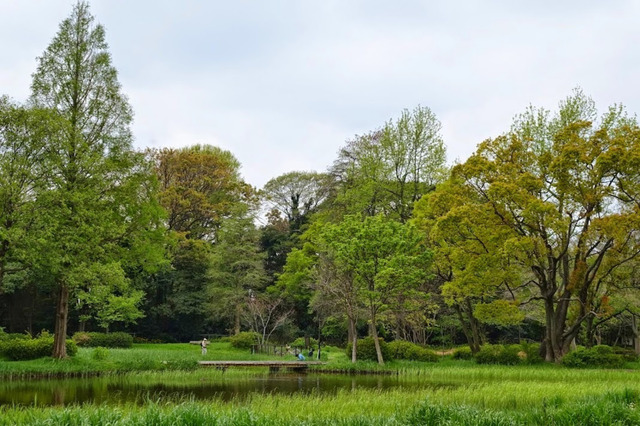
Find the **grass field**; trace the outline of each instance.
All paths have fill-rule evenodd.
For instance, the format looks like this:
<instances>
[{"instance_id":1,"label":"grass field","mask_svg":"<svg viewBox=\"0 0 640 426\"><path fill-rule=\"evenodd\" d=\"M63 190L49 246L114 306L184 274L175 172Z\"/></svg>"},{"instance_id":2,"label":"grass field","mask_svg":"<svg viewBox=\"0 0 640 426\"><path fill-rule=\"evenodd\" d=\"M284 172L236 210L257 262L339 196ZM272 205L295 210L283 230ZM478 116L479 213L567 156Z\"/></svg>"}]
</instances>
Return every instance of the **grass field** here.
<instances>
[{"instance_id":1,"label":"grass field","mask_svg":"<svg viewBox=\"0 0 640 426\"><path fill-rule=\"evenodd\" d=\"M245 398L225 402L217 399L198 401L187 398L183 400L151 399L141 404L124 404L105 406L88 405L44 408L40 407L0 407L0 424L69 424L73 425L98 424L185 424L253 425L318 424L368 425L373 424L456 424L483 425L538 424L575 425L640 424L640 372L634 364L631 369L611 370L571 369L552 364L507 366L479 365L472 361L456 361L446 358L437 364L401 361L387 363L382 369L394 371L406 382L431 384L418 390L411 388L341 390L336 393L318 393L289 395L257 393ZM105 361L93 359L93 349L81 349L75 358L61 361L42 359L25 362L0 362L0 373L6 381L18 382L32 374L65 374L126 373L125 380L152 385L156 383L188 384L204 380L242 381L249 377L267 371L233 370L223 373L211 369L197 370L197 360L266 359L271 358L231 348L228 343L215 342L210 345L208 355L203 357L198 346L186 344L137 344L131 349L111 349ZM375 363L360 362L352 368L343 350L329 347L327 368L340 371L352 369L364 371L381 371Z\"/></svg>"}]
</instances>

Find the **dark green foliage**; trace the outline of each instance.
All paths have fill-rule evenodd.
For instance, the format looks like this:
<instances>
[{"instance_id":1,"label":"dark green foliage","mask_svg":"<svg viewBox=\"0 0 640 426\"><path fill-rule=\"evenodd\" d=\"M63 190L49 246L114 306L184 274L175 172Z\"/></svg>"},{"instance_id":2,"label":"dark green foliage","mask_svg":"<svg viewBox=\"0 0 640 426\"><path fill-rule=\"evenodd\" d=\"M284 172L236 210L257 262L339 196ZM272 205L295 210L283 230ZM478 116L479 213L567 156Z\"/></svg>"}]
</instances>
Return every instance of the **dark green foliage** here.
<instances>
[{"instance_id":1,"label":"dark green foliage","mask_svg":"<svg viewBox=\"0 0 640 426\"><path fill-rule=\"evenodd\" d=\"M133 344L133 337L127 333L121 332L106 333L92 332L87 333L81 332L73 334L73 339L79 347L93 347L116 348L131 348Z\"/></svg>"},{"instance_id":2,"label":"dark green foliage","mask_svg":"<svg viewBox=\"0 0 640 426\"><path fill-rule=\"evenodd\" d=\"M540 354L540 343L534 343L522 342L520 346L522 350L526 356L525 361L528 364L535 364L543 362L544 360Z\"/></svg>"},{"instance_id":3,"label":"dark green foliage","mask_svg":"<svg viewBox=\"0 0 640 426\"><path fill-rule=\"evenodd\" d=\"M627 362L634 362L638 361L639 357L635 352L634 349L615 346L614 348L613 346L613 352L618 355L622 356L623 360Z\"/></svg>"},{"instance_id":4,"label":"dark green foliage","mask_svg":"<svg viewBox=\"0 0 640 426\"><path fill-rule=\"evenodd\" d=\"M109 355L109 351L107 348L101 347L97 347L93 350L92 355L92 359L97 360L103 360L107 359Z\"/></svg>"},{"instance_id":5,"label":"dark green foliage","mask_svg":"<svg viewBox=\"0 0 640 426\"><path fill-rule=\"evenodd\" d=\"M522 361L519 354L523 349L518 345L510 345L506 346L502 345L487 345L482 346L479 352L474 355L478 364L494 364L513 365L521 363Z\"/></svg>"},{"instance_id":6,"label":"dark green foliage","mask_svg":"<svg viewBox=\"0 0 640 426\"><path fill-rule=\"evenodd\" d=\"M303 337L299 337L293 341L290 345L291 347L306 348L307 346L305 342L305 338ZM317 340L313 338L309 338L309 343L310 347L315 348L313 349L317 348Z\"/></svg>"},{"instance_id":7,"label":"dark green foliage","mask_svg":"<svg viewBox=\"0 0 640 426\"><path fill-rule=\"evenodd\" d=\"M624 360L622 355L616 354L611 347L604 345L600 345L590 348L580 347L573 351L563 357L562 362L565 366L576 368L596 367L607 368L618 368L624 365Z\"/></svg>"},{"instance_id":8,"label":"dark green foliage","mask_svg":"<svg viewBox=\"0 0 640 426\"><path fill-rule=\"evenodd\" d=\"M34 339L28 338L18 338L8 339L0 341L0 354L13 361L24 360L28 360L51 356L53 349L54 338L48 334ZM66 343L67 356L74 356L77 352L77 345L71 340L67 338Z\"/></svg>"},{"instance_id":9,"label":"dark green foliage","mask_svg":"<svg viewBox=\"0 0 640 426\"><path fill-rule=\"evenodd\" d=\"M388 344L389 351L393 359L399 359L428 362L437 362L439 359L438 355L434 352L417 344L402 340L395 340Z\"/></svg>"},{"instance_id":10,"label":"dark green foliage","mask_svg":"<svg viewBox=\"0 0 640 426\"><path fill-rule=\"evenodd\" d=\"M482 364L498 364L498 360L503 347L502 345L487 345L482 346L479 352L476 353L474 357L475 357L477 363Z\"/></svg>"},{"instance_id":11,"label":"dark green foliage","mask_svg":"<svg viewBox=\"0 0 640 426\"><path fill-rule=\"evenodd\" d=\"M522 349L520 345L505 345L503 350L500 352L499 356L498 363L504 365L514 365L518 364L522 362L522 358L520 356Z\"/></svg>"},{"instance_id":12,"label":"dark green foliage","mask_svg":"<svg viewBox=\"0 0 640 426\"><path fill-rule=\"evenodd\" d=\"M31 339L31 336L27 334L21 333L4 333L0 334L0 342L4 341L17 340L27 340Z\"/></svg>"},{"instance_id":13,"label":"dark green foliage","mask_svg":"<svg viewBox=\"0 0 640 426\"><path fill-rule=\"evenodd\" d=\"M251 349L254 344L255 346L258 342L258 334L254 332L241 332L236 335L229 337L229 341L233 347L243 349Z\"/></svg>"},{"instance_id":14,"label":"dark green foliage","mask_svg":"<svg viewBox=\"0 0 640 426\"><path fill-rule=\"evenodd\" d=\"M473 354L470 348L468 347L462 347L455 350L452 355L453 359L464 360L468 360L473 359Z\"/></svg>"},{"instance_id":15,"label":"dark green foliage","mask_svg":"<svg viewBox=\"0 0 640 426\"><path fill-rule=\"evenodd\" d=\"M407 359L407 352L416 344L403 340L395 340L387 344L392 357L395 359Z\"/></svg>"},{"instance_id":16,"label":"dark green foliage","mask_svg":"<svg viewBox=\"0 0 640 426\"><path fill-rule=\"evenodd\" d=\"M372 337L368 337L361 339L357 340L357 358L360 360L364 360L377 361L377 357L376 352L374 341ZM389 346L383 339L379 338L380 348L384 359L389 361L393 359L392 353L389 349ZM352 346L351 342L347 345L346 352L347 356L351 357Z\"/></svg>"}]
</instances>

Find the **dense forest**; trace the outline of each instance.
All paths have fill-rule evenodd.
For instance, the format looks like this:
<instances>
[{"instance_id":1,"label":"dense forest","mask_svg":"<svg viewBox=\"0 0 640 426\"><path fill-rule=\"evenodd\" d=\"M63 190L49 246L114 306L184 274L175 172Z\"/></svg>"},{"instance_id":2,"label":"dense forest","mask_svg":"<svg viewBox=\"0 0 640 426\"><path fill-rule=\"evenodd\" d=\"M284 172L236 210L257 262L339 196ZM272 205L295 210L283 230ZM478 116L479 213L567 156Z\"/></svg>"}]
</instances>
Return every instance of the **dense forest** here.
<instances>
[{"instance_id":1,"label":"dense forest","mask_svg":"<svg viewBox=\"0 0 640 426\"><path fill-rule=\"evenodd\" d=\"M331 166L323 172L291 171L255 188L243 180L234 153L212 146L135 150L130 125L134 116L111 61L103 27L95 22L86 3L78 3L44 52L32 77L31 96L24 104L0 96L0 326L7 331L37 333L44 329L56 333L55 357L65 357L64 337L78 331L127 331L144 340L172 342L253 331L260 342L290 342L299 337L340 345L370 335L376 344L379 363L383 361L377 338L446 347L465 343L476 353L485 342L539 341L546 361L558 361L576 345L614 344L640 347L637 321L640 314L640 128L635 117L616 104L599 113L592 99L577 88L552 111L531 107L515 117L502 134L481 142L469 159L450 166L439 120L427 106L409 108L375 129L345 141Z\"/></svg>"}]
</instances>

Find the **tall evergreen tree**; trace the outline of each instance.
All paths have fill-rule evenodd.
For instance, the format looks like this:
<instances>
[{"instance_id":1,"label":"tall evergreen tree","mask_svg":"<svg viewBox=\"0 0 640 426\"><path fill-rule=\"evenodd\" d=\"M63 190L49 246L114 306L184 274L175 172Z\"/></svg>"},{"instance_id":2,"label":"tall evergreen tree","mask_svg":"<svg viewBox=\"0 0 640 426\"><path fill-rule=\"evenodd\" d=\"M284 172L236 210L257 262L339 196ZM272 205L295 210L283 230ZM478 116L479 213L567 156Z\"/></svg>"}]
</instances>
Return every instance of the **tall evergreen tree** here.
<instances>
[{"instance_id":1,"label":"tall evergreen tree","mask_svg":"<svg viewBox=\"0 0 640 426\"><path fill-rule=\"evenodd\" d=\"M112 65L103 27L95 23L87 3L78 1L69 17L62 22L56 35L38 61L38 67L33 76L31 101L35 106L57 111L65 122L63 137L48 150L47 165L51 172L46 190L37 196L44 213L40 218L40 247L42 256L38 265L47 272L57 296L55 328L54 358L66 357L65 341L69 310L69 299L79 288L97 280L125 294L128 279L121 271L124 249L140 239L132 237L136 232L148 230L157 211L152 204L148 170L139 154L132 152L132 137L129 127L132 120L132 111L118 81L116 69Z\"/></svg>"}]
</instances>

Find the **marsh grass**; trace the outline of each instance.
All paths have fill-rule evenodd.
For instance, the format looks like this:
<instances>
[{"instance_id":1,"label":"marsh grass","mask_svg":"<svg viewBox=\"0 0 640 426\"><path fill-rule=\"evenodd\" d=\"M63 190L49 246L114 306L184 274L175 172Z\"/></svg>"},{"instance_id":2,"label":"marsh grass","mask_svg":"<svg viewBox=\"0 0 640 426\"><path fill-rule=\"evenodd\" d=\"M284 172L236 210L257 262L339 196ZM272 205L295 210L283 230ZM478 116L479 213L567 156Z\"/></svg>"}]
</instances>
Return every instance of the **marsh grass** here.
<instances>
[{"instance_id":1,"label":"marsh grass","mask_svg":"<svg viewBox=\"0 0 640 426\"><path fill-rule=\"evenodd\" d=\"M104 424L121 425L345 425L407 425L430 424L471 425L607 425L611 424L626 425L640 424L640 413L637 407L640 400L636 391L627 391L580 399L571 403L561 402L554 405L537 404L518 411L490 409L460 404L439 404L400 391L392 392L365 391L354 395L347 392L332 396L321 395L282 397L271 395L258 395L249 401L226 404L198 402L186 399L177 403L167 403L160 400L149 400L142 406L129 404L113 407L89 405L39 409L33 407L19 408L0 408L0 425L26 424L43 425L59 424L76 425Z\"/></svg>"},{"instance_id":2,"label":"marsh grass","mask_svg":"<svg viewBox=\"0 0 640 426\"><path fill-rule=\"evenodd\" d=\"M341 350L328 350L329 364L325 368L348 373L367 372L394 372L408 386L389 389L342 389L335 392L314 392L289 395L274 393L254 393L227 401L216 399L196 401L188 398L163 398L141 389L141 401L114 404L55 407L0 407L0 424L86 424L283 425L324 425L333 424L356 425L463 424L484 425L541 424L571 425L640 424L640 370L577 370L550 364L523 366L476 365L473 361L444 360L436 364L394 360L382 366L372 362L350 363ZM202 382L220 382L241 383L267 373L266 369L229 369L223 372L213 369L196 369L198 360L234 359L239 360L270 359L264 355L255 355L232 348L226 342L214 342L209 347L209 354L202 358L199 346L184 344L137 344L131 349L110 349L105 360L92 359L92 349L81 349L75 358L59 361L46 358L32 361L0 362L0 374L7 389L19 389L19 380L33 375L77 374L81 375L127 373L116 378L121 382L151 386L157 383L186 388ZM409 384L423 384L419 389Z\"/></svg>"},{"instance_id":3,"label":"marsh grass","mask_svg":"<svg viewBox=\"0 0 640 426\"><path fill-rule=\"evenodd\" d=\"M135 344L129 349L109 349L108 354L104 359L93 359L93 348L79 348L78 354L74 357L62 360L56 360L48 357L27 361L0 361L0 375L3 379L50 378L66 376L84 377L114 373L141 371L194 370L198 368L197 362L201 360L267 360L275 358L266 355L252 354L248 351L235 349L228 342L212 342L209 346L208 355L202 356L199 346L187 344ZM290 359L285 357L276 359Z\"/></svg>"}]
</instances>

